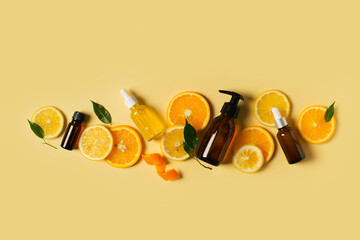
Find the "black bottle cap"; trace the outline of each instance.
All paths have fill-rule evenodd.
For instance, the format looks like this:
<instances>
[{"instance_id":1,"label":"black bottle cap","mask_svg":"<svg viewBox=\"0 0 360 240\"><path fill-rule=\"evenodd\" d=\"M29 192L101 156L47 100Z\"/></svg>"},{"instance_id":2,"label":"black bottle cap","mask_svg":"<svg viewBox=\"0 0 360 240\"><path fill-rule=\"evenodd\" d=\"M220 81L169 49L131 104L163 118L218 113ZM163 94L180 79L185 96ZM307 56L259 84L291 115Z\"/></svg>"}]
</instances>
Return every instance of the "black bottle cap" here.
<instances>
[{"instance_id":1,"label":"black bottle cap","mask_svg":"<svg viewBox=\"0 0 360 240\"><path fill-rule=\"evenodd\" d=\"M76 121L78 121L83 122L85 118L85 114L84 114L80 112L76 111L77 112L74 112L72 119Z\"/></svg>"},{"instance_id":2,"label":"black bottle cap","mask_svg":"<svg viewBox=\"0 0 360 240\"><path fill-rule=\"evenodd\" d=\"M232 97L230 101L231 102L225 102L221 110L221 113L231 118L236 118L239 109L238 104L239 100L240 100L244 101L244 97L241 95L237 93L229 91L221 90L218 91L221 93L231 95Z\"/></svg>"}]
</instances>

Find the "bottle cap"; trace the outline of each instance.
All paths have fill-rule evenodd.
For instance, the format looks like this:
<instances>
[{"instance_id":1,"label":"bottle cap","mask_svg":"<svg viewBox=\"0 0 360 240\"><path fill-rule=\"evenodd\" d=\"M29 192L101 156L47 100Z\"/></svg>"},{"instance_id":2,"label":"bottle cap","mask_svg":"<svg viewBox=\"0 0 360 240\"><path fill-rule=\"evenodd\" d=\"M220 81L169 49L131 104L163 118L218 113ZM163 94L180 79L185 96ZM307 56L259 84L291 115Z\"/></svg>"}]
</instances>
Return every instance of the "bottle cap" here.
<instances>
[{"instance_id":1,"label":"bottle cap","mask_svg":"<svg viewBox=\"0 0 360 240\"><path fill-rule=\"evenodd\" d=\"M231 95L232 97L230 101L231 102L225 102L221 110L221 113L232 118L236 118L239 110L238 104L239 100L240 100L244 101L244 97L241 95L237 93L229 91L221 90L218 91L221 93Z\"/></svg>"},{"instance_id":2,"label":"bottle cap","mask_svg":"<svg viewBox=\"0 0 360 240\"><path fill-rule=\"evenodd\" d=\"M81 113L82 112L75 111L72 118L73 120L83 122L85 118L85 114Z\"/></svg>"},{"instance_id":3,"label":"bottle cap","mask_svg":"<svg viewBox=\"0 0 360 240\"><path fill-rule=\"evenodd\" d=\"M125 100L125 105L130 109L132 107L138 102L136 98L130 95L129 94L126 90L127 89L122 88L120 91L120 93L123 97Z\"/></svg>"},{"instance_id":4,"label":"bottle cap","mask_svg":"<svg viewBox=\"0 0 360 240\"><path fill-rule=\"evenodd\" d=\"M278 129L282 128L288 125L286 119L283 117L278 109L279 108L273 107L272 110L273 115L275 120L275 124Z\"/></svg>"}]
</instances>

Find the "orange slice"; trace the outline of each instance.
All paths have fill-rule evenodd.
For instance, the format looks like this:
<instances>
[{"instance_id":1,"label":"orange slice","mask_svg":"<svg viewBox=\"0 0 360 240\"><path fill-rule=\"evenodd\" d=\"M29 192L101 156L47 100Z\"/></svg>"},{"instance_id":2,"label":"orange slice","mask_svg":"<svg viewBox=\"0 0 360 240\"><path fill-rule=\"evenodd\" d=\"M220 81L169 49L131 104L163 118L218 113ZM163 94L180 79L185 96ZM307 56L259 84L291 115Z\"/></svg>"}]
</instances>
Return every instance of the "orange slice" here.
<instances>
[{"instance_id":1,"label":"orange slice","mask_svg":"<svg viewBox=\"0 0 360 240\"><path fill-rule=\"evenodd\" d=\"M256 172L263 166L264 162L264 158L262 152L260 148L254 145L245 145L241 147L240 147L234 155L233 159L233 163L236 168L242 172L247 173L254 173Z\"/></svg>"},{"instance_id":2,"label":"orange slice","mask_svg":"<svg viewBox=\"0 0 360 240\"><path fill-rule=\"evenodd\" d=\"M204 97L197 93L193 92L182 92L173 97L168 106L167 111L167 118L170 124L172 125L176 124L184 126L185 124L185 117L188 121L196 130L204 129L207 125L209 121L210 117L210 108L208 103Z\"/></svg>"},{"instance_id":3,"label":"orange slice","mask_svg":"<svg viewBox=\"0 0 360 240\"><path fill-rule=\"evenodd\" d=\"M82 133L80 137L79 144L79 149L83 156L90 160L102 160L106 158L110 153L113 147L113 138L110 131L106 127L99 125L92 125L94 126L87 127Z\"/></svg>"},{"instance_id":4,"label":"orange slice","mask_svg":"<svg viewBox=\"0 0 360 240\"><path fill-rule=\"evenodd\" d=\"M166 170L166 163L162 156L159 154L156 153L152 154L142 155L143 158L147 164L151 165L155 165L156 170L159 176L163 178L165 181L174 180L175 180L181 177L180 176L178 172L174 169Z\"/></svg>"},{"instance_id":5,"label":"orange slice","mask_svg":"<svg viewBox=\"0 0 360 240\"><path fill-rule=\"evenodd\" d=\"M282 116L286 118L289 116L290 110L290 103L286 95L283 93L277 90L269 90L262 93L256 98L255 103L255 108L254 110L256 119L263 125L273 127L275 127L274 121L274 117L271 110L273 107L277 107L279 110Z\"/></svg>"},{"instance_id":6,"label":"orange slice","mask_svg":"<svg viewBox=\"0 0 360 240\"><path fill-rule=\"evenodd\" d=\"M141 154L142 148L142 144L141 139L139 135L136 130L129 126L122 125L120 126L116 126L111 128L110 130L112 134L114 141L114 146L111 152L106 159L106 162L112 166L120 168L126 168L131 166L135 164L139 159Z\"/></svg>"},{"instance_id":7,"label":"orange slice","mask_svg":"<svg viewBox=\"0 0 360 240\"><path fill-rule=\"evenodd\" d=\"M303 139L311 143L317 143L315 144L323 143L327 141L331 138L334 133L336 125L336 122L334 116L329 122L325 122L325 113L327 108L318 105L314 105L307 108L300 114L298 122L298 128L301 135Z\"/></svg>"},{"instance_id":8,"label":"orange slice","mask_svg":"<svg viewBox=\"0 0 360 240\"><path fill-rule=\"evenodd\" d=\"M237 140L235 144L235 152L240 148L245 145L254 145L258 147L262 150L262 152L264 159L264 163L265 163L269 162L273 154L275 146L274 141L270 133L266 130L261 127L255 126L251 126L253 127L247 127L241 131L242 132L238 135Z\"/></svg>"},{"instance_id":9,"label":"orange slice","mask_svg":"<svg viewBox=\"0 0 360 240\"><path fill-rule=\"evenodd\" d=\"M64 118L62 114L57 108L51 106L47 106L39 109L32 115L31 121L36 123L37 124L43 129L44 133L44 138L47 139L55 138L56 137L62 132L64 124Z\"/></svg>"}]
</instances>

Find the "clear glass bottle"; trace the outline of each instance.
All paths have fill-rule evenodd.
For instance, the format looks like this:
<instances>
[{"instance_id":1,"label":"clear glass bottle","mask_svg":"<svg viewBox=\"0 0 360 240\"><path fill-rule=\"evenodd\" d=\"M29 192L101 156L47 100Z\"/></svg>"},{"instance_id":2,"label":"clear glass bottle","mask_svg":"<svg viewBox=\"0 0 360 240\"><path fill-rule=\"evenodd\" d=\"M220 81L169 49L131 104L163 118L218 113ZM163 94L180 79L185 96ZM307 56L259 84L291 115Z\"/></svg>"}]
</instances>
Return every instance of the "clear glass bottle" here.
<instances>
[{"instance_id":1,"label":"clear glass bottle","mask_svg":"<svg viewBox=\"0 0 360 240\"><path fill-rule=\"evenodd\" d=\"M159 116L155 112L155 111L148 107L144 105L139 104L136 98L128 94L128 93L125 89L121 89L120 92L122 96L123 96L125 100L125 104L129 109L131 111L130 116L133 121L143 136L148 142L159 136L163 133L165 129L165 125Z\"/></svg>"}]
</instances>

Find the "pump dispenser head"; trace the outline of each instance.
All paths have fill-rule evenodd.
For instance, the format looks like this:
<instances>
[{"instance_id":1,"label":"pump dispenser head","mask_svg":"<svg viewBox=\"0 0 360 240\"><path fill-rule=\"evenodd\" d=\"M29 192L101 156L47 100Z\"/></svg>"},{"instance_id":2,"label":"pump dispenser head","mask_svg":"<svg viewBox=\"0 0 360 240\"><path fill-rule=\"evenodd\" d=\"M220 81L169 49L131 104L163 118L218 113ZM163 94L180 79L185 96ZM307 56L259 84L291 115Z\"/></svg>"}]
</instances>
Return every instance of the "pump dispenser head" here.
<instances>
[{"instance_id":1,"label":"pump dispenser head","mask_svg":"<svg viewBox=\"0 0 360 240\"><path fill-rule=\"evenodd\" d=\"M138 102L136 98L130 95L129 94L126 90L127 89L122 88L120 91L120 93L123 97L125 100L125 105L130 109L132 107Z\"/></svg>"},{"instance_id":2,"label":"pump dispenser head","mask_svg":"<svg viewBox=\"0 0 360 240\"><path fill-rule=\"evenodd\" d=\"M231 95L232 97L230 101L231 102L225 102L221 110L221 113L227 116L232 118L236 118L239 109L238 104L239 100L240 100L244 101L244 97L241 95L237 93L229 91L223 90L219 90L220 93Z\"/></svg>"},{"instance_id":3,"label":"pump dispenser head","mask_svg":"<svg viewBox=\"0 0 360 240\"><path fill-rule=\"evenodd\" d=\"M278 109L279 108L273 107L272 110L273 116L274 114L275 124L278 129L279 129L284 127L288 125L288 124L285 118L283 117Z\"/></svg>"}]
</instances>

